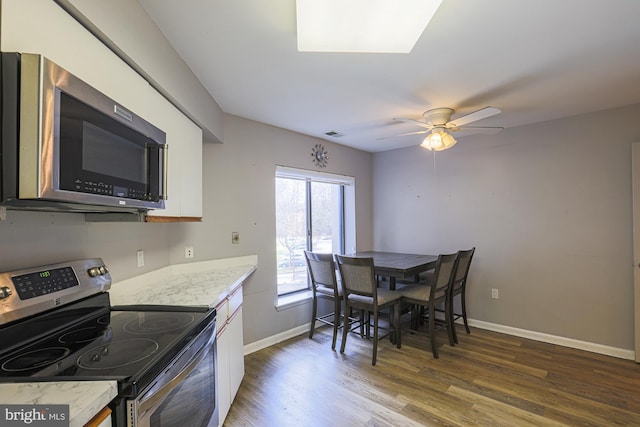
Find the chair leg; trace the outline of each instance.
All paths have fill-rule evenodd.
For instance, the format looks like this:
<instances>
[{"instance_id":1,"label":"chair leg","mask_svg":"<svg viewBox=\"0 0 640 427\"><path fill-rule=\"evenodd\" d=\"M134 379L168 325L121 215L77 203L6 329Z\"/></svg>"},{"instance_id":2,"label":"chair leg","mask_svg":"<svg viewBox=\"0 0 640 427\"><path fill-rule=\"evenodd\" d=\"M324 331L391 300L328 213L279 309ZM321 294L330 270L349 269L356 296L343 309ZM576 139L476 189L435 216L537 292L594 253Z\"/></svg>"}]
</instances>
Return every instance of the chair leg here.
<instances>
[{"instance_id":1,"label":"chair leg","mask_svg":"<svg viewBox=\"0 0 640 427\"><path fill-rule=\"evenodd\" d=\"M366 320L365 325L365 337L370 339L371 335L371 312L367 310L364 310L364 319Z\"/></svg>"},{"instance_id":2,"label":"chair leg","mask_svg":"<svg viewBox=\"0 0 640 427\"><path fill-rule=\"evenodd\" d=\"M451 334L453 338L453 342L454 344L458 344L458 340L455 322L454 316L453 312L452 312L449 320L451 329Z\"/></svg>"},{"instance_id":3,"label":"chair leg","mask_svg":"<svg viewBox=\"0 0 640 427\"><path fill-rule=\"evenodd\" d=\"M450 346L454 346L457 341L453 317L453 296L448 297L450 298L446 298L445 307L445 321L449 342Z\"/></svg>"},{"instance_id":4,"label":"chair leg","mask_svg":"<svg viewBox=\"0 0 640 427\"><path fill-rule=\"evenodd\" d=\"M394 310L393 329L395 330L395 334L396 344L397 348L401 348L401 333L400 316L401 306L399 302L397 305L396 303Z\"/></svg>"},{"instance_id":5,"label":"chair leg","mask_svg":"<svg viewBox=\"0 0 640 427\"><path fill-rule=\"evenodd\" d=\"M317 299L314 294L314 296L312 302L312 314L310 327L309 334L309 338L310 340L313 336L315 327L315 322L317 314Z\"/></svg>"},{"instance_id":6,"label":"chair leg","mask_svg":"<svg viewBox=\"0 0 640 427\"><path fill-rule=\"evenodd\" d=\"M459 343L458 342L458 341L455 318L456 318L456 314L454 312L454 307L453 300L454 296L452 294L451 300L451 304L449 316L449 321L450 321L453 339L455 344Z\"/></svg>"},{"instance_id":7,"label":"chair leg","mask_svg":"<svg viewBox=\"0 0 640 427\"><path fill-rule=\"evenodd\" d=\"M470 334L470 330L467 319L466 308L466 300L464 291L464 287L462 292L461 295L461 301L462 315L465 328L467 333Z\"/></svg>"},{"instance_id":8,"label":"chair leg","mask_svg":"<svg viewBox=\"0 0 640 427\"><path fill-rule=\"evenodd\" d=\"M340 300L336 299L335 301L334 299L334 310L333 329L332 346L332 350L335 350L336 343L338 330L339 325L341 317L341 304Z\"/></svg>"},{"instance_id":9,"label":"chair leg","mask_svg":"<svg viewBox=\"0 0 640 427\"><path fill-rule=\"evenodd\" d=\"M374 327L373 335L374 333L373 340L373 348L372 365L375 366L377 358L378 333L378 312L376 309L373 314L374 318L374 322L373 329Z\"/></svg>"},{"instance_id":10,"label":"chair leg","mask_svg":"<svg viewBox=\"0 0 640 427\"><path fill-rule=\"evenodd\" d=\"M347 336L351 326L351 317L349 316L345 316L345 321L343 326L342 343L341 341L340 353L344 353L346 342ZM350 309L349 305L345 302L345 313L347 313L351 312Z\"/></svg>"},{"instance_id":11,"label":"chair leg","mask_svg":"<svg viewBox=\"0 0 640 427\"><path fill-rule=\"evenodd\" d=\"M410 323L411 325L411 329L417 330L419 326L421 317L421 308L419 305L413 304L411 308L411 319Z\"/></svg>"},{"instance_id":12,"label":"chair leg","mask_svg":"<svg viewBox=\"0 0 640 427\"><path fill-rule=\"evenodd\" d=\"M435 328L435 308L433 305L429 305L429 317L428 321L429 329L429 333L431 341L432 350L434 358L439 359L436 343Z\"/></svg>"}]
</instances>

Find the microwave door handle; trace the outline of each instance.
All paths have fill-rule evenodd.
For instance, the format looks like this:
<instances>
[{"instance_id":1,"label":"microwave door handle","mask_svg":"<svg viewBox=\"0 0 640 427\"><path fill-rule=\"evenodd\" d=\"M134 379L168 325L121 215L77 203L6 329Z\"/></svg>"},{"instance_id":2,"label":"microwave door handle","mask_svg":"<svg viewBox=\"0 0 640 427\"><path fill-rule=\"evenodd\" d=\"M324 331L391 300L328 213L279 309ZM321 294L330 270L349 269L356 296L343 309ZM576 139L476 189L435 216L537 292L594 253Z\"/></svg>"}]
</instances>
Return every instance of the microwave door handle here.
<instances>
[{"instance_id":1,"label":"microwave door handle","mask_svg":"<svg viewBox=\"0 0 640 427\"><path fill-rule=\"evenodd\" d=\"M163 385L160 389L151 392L149 396L138 401L136 405L137 415L143 420L152 415L154 410L161 405L164 400L178 384L191 374L194 369L203 361L209 351L213 351L212 347L215 336L215 333L211 340L208 340L206 345L203 346L183 370L182 370L170 380ZM146 425L147 424L141 421L141 425Z\"/></svg>"}]
</instances>

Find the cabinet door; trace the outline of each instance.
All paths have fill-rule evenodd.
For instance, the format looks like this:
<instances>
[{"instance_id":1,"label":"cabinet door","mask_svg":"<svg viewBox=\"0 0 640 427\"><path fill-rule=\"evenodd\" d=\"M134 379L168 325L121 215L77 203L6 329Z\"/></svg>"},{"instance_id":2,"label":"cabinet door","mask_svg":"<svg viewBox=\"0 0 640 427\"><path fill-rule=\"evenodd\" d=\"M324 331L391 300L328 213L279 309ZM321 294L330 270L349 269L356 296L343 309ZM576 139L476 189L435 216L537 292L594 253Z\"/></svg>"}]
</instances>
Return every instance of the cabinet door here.
<instances>
[{"instance_id":1,"label":"cabinet door","mask_svg":"<svg viewBox=\"0 0 640 427\"><path fill-rule=\"evenodd\" d=\"M164 210L149 211L149 216L152 222L154 217L186 217L198 218L202 217L202 131L186 118L174 132L167 131L168 161L167 175L168 179L166 206Z\"/></svg>"},{"instance_id":2,"label":"cabinet door","mask_svg":"<svg viewBox=\"0 0 640 427\"><path fill-rule=\"evenodd\" d=\"M218 394L219 424L222 426L231 406L230 379L230 360L229 356L230 340L230 334L224 324L223 325L224 329L217 335L217 344Z\"/></svg>"},{"instance_id":3,"label":"cabinet door","mask_svg":"<svg viewBox=\"0 0 640 427\"><path fill-rule=\"evenodd\" d=\"M244 371L243 334L242 307L240 307L230 320L226 331L229 338L229 388L231 401L232 403L244 376Z\"/></svg>"}]
</instances>

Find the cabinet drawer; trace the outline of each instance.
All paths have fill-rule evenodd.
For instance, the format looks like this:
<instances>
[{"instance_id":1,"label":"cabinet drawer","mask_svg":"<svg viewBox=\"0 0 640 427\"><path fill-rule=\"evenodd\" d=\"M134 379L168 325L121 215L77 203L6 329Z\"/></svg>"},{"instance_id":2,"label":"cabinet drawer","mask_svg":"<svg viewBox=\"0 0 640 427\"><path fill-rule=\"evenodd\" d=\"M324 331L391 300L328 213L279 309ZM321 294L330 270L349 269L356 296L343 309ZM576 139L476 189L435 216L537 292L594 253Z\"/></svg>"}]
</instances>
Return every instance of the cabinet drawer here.
<instances>
[{"instance_id":1,"label":"cabinet drawer","mask_svg":"<svg viewBox=\"0 0 640 427\"><path fill-rule=\"evenodd\" d=\"M234 291L234 293L229 296L228 300L229 304L228 305L228 309L229 317L233 315L241 306L243 302L243 298L242 287L240 287Z\"/></svg>"},{"instance_id":2,"label":"cabinet drawer","mask_svg":"<svg viewBox=\"0 0 640 427\"><path fill-rule=\"evenodd\" d=\"M230 314L229 309L229 302L228 298L226 298L218 304L215 308L216 308L216 320L218 325L220 326L224 324L227 320Z\"/></svg>"}]
</instances>

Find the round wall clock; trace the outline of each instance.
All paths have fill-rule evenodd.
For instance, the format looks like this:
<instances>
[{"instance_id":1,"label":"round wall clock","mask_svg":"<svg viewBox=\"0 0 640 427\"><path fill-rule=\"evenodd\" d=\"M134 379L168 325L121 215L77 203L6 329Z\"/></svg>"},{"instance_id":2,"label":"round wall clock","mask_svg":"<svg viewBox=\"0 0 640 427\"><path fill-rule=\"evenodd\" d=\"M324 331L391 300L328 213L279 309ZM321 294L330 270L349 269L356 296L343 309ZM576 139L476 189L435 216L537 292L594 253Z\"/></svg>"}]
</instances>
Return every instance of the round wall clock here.
<instances>
[{"instance_id":1,"label":"round wall clock","mask_svg":"<svg viewBox=\"0 0 640 427\"><path fill-rule=\"evenodd\" d=\"M327 166L328 158L328 153L324 146L320 144L316 144L312 151L311 155L313 159L313 161L317 167L323 168Z\"/></svg>"}]
</instances>

